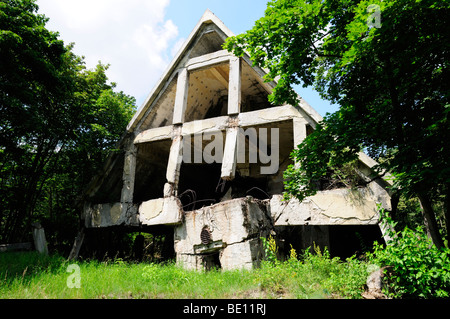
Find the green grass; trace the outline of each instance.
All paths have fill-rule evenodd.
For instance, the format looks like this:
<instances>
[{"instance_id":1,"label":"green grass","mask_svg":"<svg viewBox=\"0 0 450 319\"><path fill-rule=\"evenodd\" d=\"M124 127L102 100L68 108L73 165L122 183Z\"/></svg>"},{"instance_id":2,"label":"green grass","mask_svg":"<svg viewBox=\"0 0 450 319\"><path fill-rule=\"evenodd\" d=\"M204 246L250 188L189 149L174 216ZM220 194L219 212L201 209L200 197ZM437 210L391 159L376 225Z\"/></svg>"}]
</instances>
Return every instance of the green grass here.
<instances>
[{"instance_id":1,"label":"green grass","mask_svg":"<svg viewBox=\"0 0 450 319\"><path fill-rule=\"evenodd\" d=\"M0 298L115 298L286 298L360 298L367 275L365 263L353 259L343 263L336 259L332 259L327 255L305 255L302 261L291 259L287 262L281 263L264 262L260 268L249 271L244 270L228 271L213 271L205 272L184 270L172 263L167 264L129 263L119 260L107 262L89 261L79 263L81 284L81 288L69 288L67 282L74 274L66 271L70 263L57 256L43 256L33 252L21 253L0 253Z\"/></svg>"}]
</instances>

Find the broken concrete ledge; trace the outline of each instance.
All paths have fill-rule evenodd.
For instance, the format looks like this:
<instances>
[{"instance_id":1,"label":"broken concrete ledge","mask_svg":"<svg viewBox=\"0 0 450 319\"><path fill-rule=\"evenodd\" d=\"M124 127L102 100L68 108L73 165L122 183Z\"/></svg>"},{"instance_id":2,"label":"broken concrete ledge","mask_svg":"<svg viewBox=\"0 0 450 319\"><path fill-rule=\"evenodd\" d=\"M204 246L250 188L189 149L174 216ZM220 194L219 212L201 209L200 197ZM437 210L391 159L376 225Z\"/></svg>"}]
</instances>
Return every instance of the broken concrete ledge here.
<instances>
[{"instance_id":1,"label":"broken concrete ledge","mask_svg":"<svg viewBox=\"0 0 450 319\"><path fill-rule=\"evenodd\" d=\"M172 196L164 198L158 198L143 202L139 205L133 204L130 209L128 204L116 203L94 204L85 208L87 227L105 227L123 224L130 225L177 225L182 223L183 215L188 219L192 217L194 221L204 214L220 214L231 215L238 214L243 216L235 218L241 222L245 215L241 211L241 206L247 206L251 216L260 214L270 219L273 226L318 225L371 225L379 223L378 205L386 209L390 210L389 198L381 196L377 192L378 188L370 187L351 189L346 188L321 191L301 202L294 198L284 201L282 195L273 195L269 200L257 200L250 197L234 199L222 202L191 212L184 212L180 200L176 197ZM229 236L241 236L234 227L229 228ZM254 216L246 221L250 223L263 217Z\"/></svg>"},{"instance_id":2,"label":"broken concrete ledge","mask_svg":"<svg viewBox=\"0 0 450 319\"><path fill-rule=\"evenodd\" d=\"M170 196L172 197L160 198L151 200L144 202L140 205L138 210L139 216L139 221L144 225L170 225L179 224L182 220L182 215L183 209L180 200L176 197Z\"/></svg>"},{"instance_id":3,"label":"broken concrete ledge","mask_svg":"<svg viewBox=\"0 0 450 319\"><path fill-rule=\"evenodd\" d=\"M378 203L385 207L385 203L376 201L370 189L366 188L359 188L355 189L336 189L319 192L315 195L307 198L301 202L294 198L284 202L282 195L274 195L270 200L270 210L275 226L312 225L366 225L377 224L379 220L378 209Z\"/></svg>"}]
</instances>

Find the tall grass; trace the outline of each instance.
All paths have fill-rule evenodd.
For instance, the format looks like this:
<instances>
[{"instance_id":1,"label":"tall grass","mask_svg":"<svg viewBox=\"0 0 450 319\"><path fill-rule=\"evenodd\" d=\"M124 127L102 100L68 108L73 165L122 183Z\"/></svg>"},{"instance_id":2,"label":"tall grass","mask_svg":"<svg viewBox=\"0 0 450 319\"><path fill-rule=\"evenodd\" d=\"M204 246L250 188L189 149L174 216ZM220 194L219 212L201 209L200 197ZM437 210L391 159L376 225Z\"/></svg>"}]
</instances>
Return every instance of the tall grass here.
<instances>
[{"instance_id":1,"label":"tall grass","mask_svg":"<svg viewBox=\"0 0 450 319\"><path fill-rule=\"evenodd\" d=\"M80 268L80 288L69 288L67 282L72 273L67 272L68 262L57 256L46 257L35 253L1 253L0 258L0 298L176 298L350 298L360 298L366 277L365 264L353 259L344 263L336 259L332 259L325 253L319 255L306 254L299 260L291 258L288 262L281 263L263 262L260 268L249 271L245 270L224 271L216 270L206 272L185 270L172 263L162 264L130 263L119 260L104 262L93 261L76 263Z\"/></svg>"}]
</instances>

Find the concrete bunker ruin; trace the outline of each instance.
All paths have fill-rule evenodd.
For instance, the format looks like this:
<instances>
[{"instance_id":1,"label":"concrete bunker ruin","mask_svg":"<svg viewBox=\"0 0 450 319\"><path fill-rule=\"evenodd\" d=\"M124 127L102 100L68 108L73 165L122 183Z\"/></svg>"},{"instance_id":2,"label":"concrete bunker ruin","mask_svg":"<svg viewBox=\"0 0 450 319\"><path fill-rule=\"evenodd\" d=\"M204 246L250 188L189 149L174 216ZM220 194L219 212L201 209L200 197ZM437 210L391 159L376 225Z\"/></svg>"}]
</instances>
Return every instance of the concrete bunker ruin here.
<instances>
[{"instance_id":1,"label":"concrete bunker ruin","mask_svg":"<svg viewBox=\"0 0 450 319\"><path fill-rule=\"evenodd\" d=\"M261 238L275 232L281 246L305 249L313 243L328 247L337 254L348 254L358 234L366 233L374 238L383 236L379 224L378 205L390 211L391 205L386 181L376 175L372 168L377 163L361 152L357 169L365 185L356 189L340 188L323 190L301 202L295 199L283 201L283 172L292 161L289 156L293 148L300 143L322 118L303 98L299 106L283 105L276 106L269 103L267 97L273 90L275 83L264 83L265 70L252 66L249 56L237 57L221 48L225 39L233 34L214 14L207 10L144 103L135 114L118 146L120 150L110 156L103 170L91 183L87 191L83 214L85 226L90 229L121 226L136 227L162 227L173 230L173 245L177 262L190 269L209 269L217 267L224 269L252 268L258 264L263 254Z\"/></svg>"}]
</instances>

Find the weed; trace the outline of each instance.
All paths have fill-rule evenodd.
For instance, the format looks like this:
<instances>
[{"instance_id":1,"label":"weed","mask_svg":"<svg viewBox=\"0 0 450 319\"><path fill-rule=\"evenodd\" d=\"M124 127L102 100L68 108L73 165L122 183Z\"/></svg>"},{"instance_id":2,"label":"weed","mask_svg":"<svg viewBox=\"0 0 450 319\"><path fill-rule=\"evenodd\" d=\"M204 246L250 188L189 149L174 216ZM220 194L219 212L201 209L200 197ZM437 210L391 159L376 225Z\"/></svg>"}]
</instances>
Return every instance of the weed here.
<instances>
[{"instance_id":1,"label":"weed","mask_svg":"<svg viewBox=\"0 0 450 319\"><path fill-rule=\"evenodd\" d=\"M57 256L47 257L30 253L23 253L12 255L0 254L0 298L331 298L329 297L357 298L362 291L358 276L353 276L353 269L359 269L358 261L354 260L349 264L330 258L327 251L299 255L292 247L289 260L285 262L276 261L276 247L274 238L269 238L268 252L272 254L271 261L267 260L263 261L260 268L249 270L240 270L226 271L214 270L206 272L202 271L185 270L175 263L158 264L152 263L129 263L119 259L102 262L91 260L77 263L81 280L80 288L69 288L66 281L71 274L66 271L69 263ZM345 276L338 275L344 272ZM350 284L347 279L353 280Z\"/></svg>"}]
</instances>

